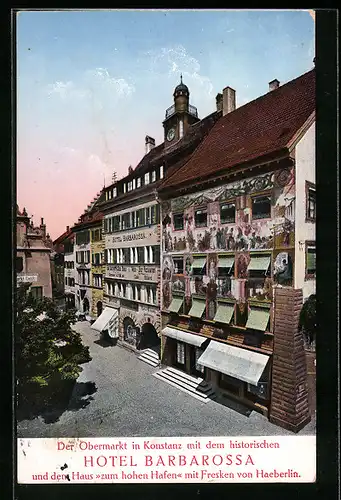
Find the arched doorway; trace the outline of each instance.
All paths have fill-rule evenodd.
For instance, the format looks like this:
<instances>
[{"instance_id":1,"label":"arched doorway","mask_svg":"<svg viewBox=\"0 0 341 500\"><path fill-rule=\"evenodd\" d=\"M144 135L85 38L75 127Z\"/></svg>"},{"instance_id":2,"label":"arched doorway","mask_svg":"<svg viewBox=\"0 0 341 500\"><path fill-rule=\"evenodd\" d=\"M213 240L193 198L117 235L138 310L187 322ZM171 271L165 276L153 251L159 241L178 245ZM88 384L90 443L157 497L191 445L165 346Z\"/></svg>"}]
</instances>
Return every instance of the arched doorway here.
<instances>
[{"instance_id":1,"label":"arched doorway","mask_svg":"<svg viewBox=\"0 0 341 500\"><path fill-rule=\"evenodd\" d=\"M156 351L159 352L160 344L161 342L156 330L152 323L146 323L142 326L140 342L139 348L142 350L143 349L151 348Z\"/></svg>"},{"instance_id":2,"label":"arched doorway","mask_svg":"<svg viewBox=\"0 0 341 500\"><path fill-rule=\"evenodd\" d=\"M103 305L101 301L98 301L97 304L97 316L99 317L101 314L103 310Z\"/></svg>"},{"instance_id":3,"label":"arched doorway","mask_svg":"<svg viewBox=\"0 0 341 500\"><path fill-rule=\"evenodd\" d=\"M84 313L88 313L90 309L89 300L85 297L83 301L83 311Z\"/></svg>"},{"instance_id":4,"label":"arched doorway","mask_svg":"<svg viewBox=\"0 0 341 500\"><path fill-rule=\"evenodd\" d=\"M132 318L128 317L126 317L123 321L123 329L124 341L129 344L135 347L138 345L139 341L139 329L135 324Z\"/></svg>"}]
</instances>

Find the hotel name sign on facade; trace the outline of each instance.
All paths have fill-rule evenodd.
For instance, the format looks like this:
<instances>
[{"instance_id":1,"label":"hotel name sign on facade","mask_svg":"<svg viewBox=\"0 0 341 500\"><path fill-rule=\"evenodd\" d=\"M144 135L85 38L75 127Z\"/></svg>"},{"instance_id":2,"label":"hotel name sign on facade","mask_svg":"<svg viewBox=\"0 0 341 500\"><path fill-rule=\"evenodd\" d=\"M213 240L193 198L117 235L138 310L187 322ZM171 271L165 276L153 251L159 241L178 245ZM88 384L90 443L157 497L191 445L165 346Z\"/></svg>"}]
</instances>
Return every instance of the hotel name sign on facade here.
<instances>
[{"instance_id":1,"label":"hotel name sign on facade","mask_svg":"<svg viewBox=\"0 0 341 500\"><path fill-rule=\"evenodd\" d=\"M153 282L157 283L157 267L153 265L154 266L138 265L112 265L108 264L107 267L106 277L111 278L115 278L119 279L140 281Z\"/></svg>"},{"instance_id":2,"label":"hotel name sign on facade","mask_svg":"<svg viewBox=\"0 0 341 500\"><path fill-rule=\"evenodd\" d=\"M113 235L106 235L105 240L106 248L128 248L136 246L151 245L158 245L158 227L154 226L153 228L140 229L137 231L131 231L120 232Z\"/></svg>"}]
</instances>

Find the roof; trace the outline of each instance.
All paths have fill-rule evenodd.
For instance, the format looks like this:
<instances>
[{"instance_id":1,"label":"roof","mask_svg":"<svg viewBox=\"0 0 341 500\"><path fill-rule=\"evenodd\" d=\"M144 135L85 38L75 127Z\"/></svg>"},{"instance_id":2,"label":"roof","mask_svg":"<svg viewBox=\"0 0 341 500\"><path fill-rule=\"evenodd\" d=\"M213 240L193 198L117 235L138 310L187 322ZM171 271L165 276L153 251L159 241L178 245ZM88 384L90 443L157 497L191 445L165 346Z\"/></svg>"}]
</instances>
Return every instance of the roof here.
<instances>
[{"instance_id":1,"label":"roof","mask_svg":"<svg viewBox=\"0 0 341 500\"><path fill-rule=\"evenodd\" d=\"M55 245L61 243L72 235L72 231L70 230L68 230L61 234L57 239L53 241L53 245Z\"/></svg>"},{"instance_id":2,"label":"roof","mask_svg":"<svg viewBox=\"0 0 341 500\"><path fill-rule=\"evenodd\" d=\"M211 177L233 167L279 151L289 147L290 141L305 123L315 110L315 70L314 69L297 78L227 114L219 119L185 165L166 179L161 185L160 190L174 187Z\"/></svg>"},{"instance_id":3,"label":"roof","mask_svg":"<svg viewBox=\"0 0 341 500\"><path fill-rule=\"evenodd\" d=\"M166 147L164 142L151 149L141 160L134 170L119 181L128 181L138 176L142 176L152 167L165 162L170 166L173 161L178 161L180 155L186 155L188 160L188 149L194 149L213 126L220 116L220 112L215 111L192 125L190 125L185 135L180 139L171 145ZM117 184L118 181L105 188L108 189ZM127 193L123 195L119 195L119 198L127 197ZM156 187L153 183L153 188Z\"/></svg>"}]
</instances>

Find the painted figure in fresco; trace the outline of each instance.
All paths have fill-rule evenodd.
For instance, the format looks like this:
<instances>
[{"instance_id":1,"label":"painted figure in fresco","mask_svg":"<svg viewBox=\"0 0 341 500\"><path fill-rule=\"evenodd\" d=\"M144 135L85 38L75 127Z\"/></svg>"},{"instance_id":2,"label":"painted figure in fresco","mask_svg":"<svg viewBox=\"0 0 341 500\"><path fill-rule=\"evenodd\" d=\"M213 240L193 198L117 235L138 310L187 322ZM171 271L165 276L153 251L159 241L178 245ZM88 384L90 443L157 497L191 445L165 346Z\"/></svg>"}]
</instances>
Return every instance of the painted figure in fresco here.
<instances>
[{"instance_id":1,"label":"painted figure in fresco","mask_svg":"<svg viewBox=\"0 0 341 500\"><path fill-rule=\"evenodd\" d=\"M215 280L217 275L217 270L216 263L215 259L211 259L209 263L209 268L208 273L210 280Z\"/></svg>"},{"instance_id":2,"label":"painted figure in fresco","mask_svg":"<svg viewBox=\"0 0 341 500\"><path fill-rule=\"evenodd\" d=\"M226 240L224 236L225 236L224 229L220 228L217 231L216 237L217 243L217 248L220 249L225 249L226 247Z\"/></svg>"},{"instance_id":3,"label":"painted figure in fresco","mask_svg":"<svg viewBox=\"0 0 341 500\"><path fill-rule=\"evenodd\" d=\"M211 279L207 285L207 294L209 299L213 300L216 298L217 294L218 287L217 286L216 280Z\"/></svg>"},{"instance_id":4,"label":"painted figure in fresco","mask_svg":"<svg viewBox=\"0 0 341 500\"><path fill-rule=\"evenodd\" d=\"M284 285L291 285L292 279L292 263L291 258L289 254L285 252L280 252L277 256L274 263L274 277L277 284Z\"/></svg>"},{"instance_id":5,"label":"painted figure in fresco","mask_svg":"<svg viewBox=\"0 0 341 500\"><path fill-rule=\"evenodd\" d=\"M188 255L188 257L186 257L185 264L185 269L187 274L189 275L191 270L191 259Z\"/></svg>"},{"instance_id":6,"label":"painted figure in fresco","mask_svg":"<svg viewBox=\"0 0 341 500\"><path fill-rule=\"evenodd\" d=\"M283 227L283 245L285 246L289 246L290 244L290 232L292 231L293 227L293 225L291 221L287 219L286 218Z\"/></svg>"},{"instance_id":7,"label":"painted figure in fresco","mask_svg":"<svg viewBox=\"0 0 341 500\"><path fill-rule=\"evenodd\" d=\"M226 234L226 248L229 250L235 250L236 248L236 242L234 236L234 231L231 227L228 234ZM227 229L226 227L226 231L227 233Z\"/></svg>"},{"instance_id":8,"label":"painted figure in fresco","mask_svg":"<svg viewBox=\"0 0 341 500\"><path fill-rule=\"evenodd\" d=\"M170 284L168 281L163 283L163 308L167 310L171 302L170 288Z\"/></svg>"},{"instance_id":9,"label":"painted figure in fresco","mask_svg":"<svg viewBox=\"0 0 341 500\"><path fill-rule=\"evenodd\" d=\"M237 228L236 245L236 249L239 250L247 250L248 248L248 240L243 233L242 229L240 226Z\"/></svg>"},{"instance_id":10,"label":"painted figure in fresco","mask_svg":"<svg viewBox=\"0 0 341 500\"><path fill-rule=\"evenodd\" d=\"M203 280L201 277L197 276L196 276L194 281L194 285L195 293L198 294L205 294L206 292L206 287L203 282Z\"/></svg>"},{"instance_id":11,"label":"painted figure in fresco","mask_svg":"<svg viewBox=\"0 0 341 500\"><path fill-rule=\"evenodd\" d=\"M185 291L185 283L178 278L178 279L173 282L173 290L176 291Z\"/></svg>"},{"instance_id":12,"label":"painted figure in fresco","mask_svg":"<svg viewBox=\"0 0 341 500\"><path fill-rule=\"evenodd\" d=\"M247 276L248 261L246 255L242 254L241 253L238 257L237 264L237 268L238 278L246 278Z\"/></svg>"},{"instance_id":13,"label":"painted figure in fresco","mask_svg":"<svg viewBox=\"0 0 341 500\"><path fill-rule=\"evenodd\" d=\"M168 264L168 261L165 265L163 272L163 279L166 280L170 280L171 278L171 270Z\"/></svg>"},{"instance_id":14,"label":"painted figure in fresco","mask_svg":"<svg viewBox=\"0 0 341 500\"><path fill-rule=\"evenodd\" d=\"M210 230L210 247L213 251L214 250L217 248L217 232L216 227L211 227Z\"/></svg>"}]
</instances>

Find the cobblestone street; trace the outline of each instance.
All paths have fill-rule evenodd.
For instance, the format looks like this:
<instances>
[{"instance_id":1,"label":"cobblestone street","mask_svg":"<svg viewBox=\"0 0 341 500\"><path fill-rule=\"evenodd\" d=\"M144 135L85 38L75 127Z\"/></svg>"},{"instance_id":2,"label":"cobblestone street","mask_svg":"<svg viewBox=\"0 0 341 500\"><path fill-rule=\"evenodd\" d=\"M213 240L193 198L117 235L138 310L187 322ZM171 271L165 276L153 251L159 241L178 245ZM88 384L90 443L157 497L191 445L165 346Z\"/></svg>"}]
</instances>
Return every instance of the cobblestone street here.
<instances>
[{"instance_id":1,"label":"cobblestone street","mask_svg":"<svg viewBox=\"0 0 341 500\"><path fill-rule=\"evenodd\" d=\"M95 437L110 436L115 437L124 436L128 437L139 436L176 436L225 435L229 436L244 435L254 436L269 435L290 435L290 432L273 425L263 416L253 411L249 416L212 401L205 404L152 376L156 369L139 360L135 354L121 347L103 347L97 343L99 335L85 322L75 324L75 329L81 332L85 344L90 346L92 361L84 365L68 407L60 416L58 420L48 423L46 418L39 417L32 420L25 420L18 422L18 437ZM82 391L91 383L96 384L97 391L90 395L82 396ZM315 424L313 420L299 434L306 435L315 433Z\"/></svg>"}]
</instances>

